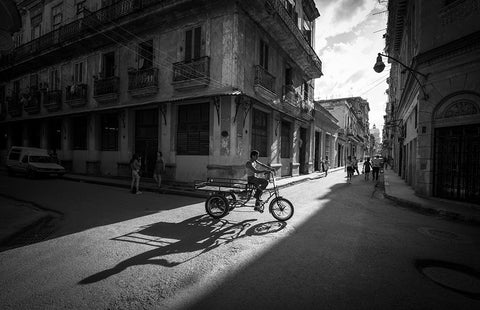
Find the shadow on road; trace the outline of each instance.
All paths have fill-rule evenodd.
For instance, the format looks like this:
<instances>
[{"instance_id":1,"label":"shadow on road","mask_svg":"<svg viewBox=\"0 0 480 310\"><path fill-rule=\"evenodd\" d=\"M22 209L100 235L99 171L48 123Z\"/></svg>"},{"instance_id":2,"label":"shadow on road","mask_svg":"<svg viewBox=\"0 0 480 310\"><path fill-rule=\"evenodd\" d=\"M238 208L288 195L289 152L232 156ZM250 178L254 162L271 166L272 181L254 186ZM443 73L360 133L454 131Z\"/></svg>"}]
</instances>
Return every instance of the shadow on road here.
<instances>
[{"instance_id":1,"label":"shadow on road","mask_svg":"<svg viewBox=\"0 0 480 310\"><path fill-rule=\"evenodd\" d=\"M112 268L98 273L81 280L78 284L88 284L100 281L120 272L131 266L150 264L160 265L166 267L173 267L191 260L218 247L247 236L258 235L263 235L277 232L286 227L286 222L270 222L262 223L252 226L256 219L249 219L238 222L232 222L222 219L213 219L207 215L203 215L193 217L179 223L160 222L143 227L137 231L113 238L112 240L151 245L157 248L143 253L123 261ZM196 253L183 261L172 261L165 258L165 256L180 253Z\"/></svg>"}]
</instances>

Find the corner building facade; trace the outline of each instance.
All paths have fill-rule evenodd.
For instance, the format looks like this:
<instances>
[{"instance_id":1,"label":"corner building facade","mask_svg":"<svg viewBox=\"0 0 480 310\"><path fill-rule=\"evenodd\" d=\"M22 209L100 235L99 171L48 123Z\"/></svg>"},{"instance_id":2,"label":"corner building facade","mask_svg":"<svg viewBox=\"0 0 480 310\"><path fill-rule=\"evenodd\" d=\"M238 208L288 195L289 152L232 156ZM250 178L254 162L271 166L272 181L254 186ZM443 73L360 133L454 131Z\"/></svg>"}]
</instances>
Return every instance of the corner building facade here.
<instances>
[{"instance_id":1,"label":"corner building facade","mask_svg":"<svg viewBox=\"0 0 480 310\"><path fill-rule=\"evenodd\" d=\"M388 8L389 13L385 52L418 72L414 74L393 60L389 80L389 100L386 111L384 133L386 153L393 155L395 171L420 195L437 197L480 204L480 82L480 2L475 0L435 1L389 1Z\"/></svg>"},{"instance_id":2,"label":"corner building facade","mask_svg":"<svg viewBox=\"0 0 480 310\"><path fill-rule=\"evenodd\" d=\"M166 167L166 180L191 181L209 176L226 177L243 177L245 163L252 149L259 150L263 161L269 162L284 176L313 172L313 79L322 76L321 62L313 49L314 21L319 15L313 0L293 1L264 0L254 1L119 0L115 1L85 0L16 1L22 15L23 28L14 37L16 48L0 58L0 127L2 156L13 145L33 146L56 150L59 158L65 167L75 173L97 175L128 176L130 172L128 162L134 153L142 154L143 176L152 176L157 151L162 151Z\"/></svg>"}]
</instances>

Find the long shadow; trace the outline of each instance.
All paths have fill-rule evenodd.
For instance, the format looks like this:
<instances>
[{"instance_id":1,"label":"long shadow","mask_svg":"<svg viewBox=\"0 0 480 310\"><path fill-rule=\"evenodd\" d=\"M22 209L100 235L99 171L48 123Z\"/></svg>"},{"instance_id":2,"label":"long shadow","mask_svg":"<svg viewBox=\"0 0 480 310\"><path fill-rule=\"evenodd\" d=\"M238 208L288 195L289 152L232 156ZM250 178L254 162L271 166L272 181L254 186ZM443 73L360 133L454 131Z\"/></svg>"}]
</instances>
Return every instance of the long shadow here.
<instances>
[{"instance_id":1,"label":"long shadow","mask_svg":"<svg viewBox=\"0 0 480 310\"><path fill-rule=\"evenodd\" d=\"M160 222L143 227L139 230L112 239L112 240L145 244L157 247L154 249L140 254L123 261L111 268L90 276L80 281L79 284L88 284L100 281L120 272L129 267L134 266L150 264L168 267L173 267L194 259L218 247L247 236L260 235L277 232L285 227L287 223L272 222L262 223L252 226L256 219L249 219L238 222L232 222L221 219L213 219L206 215L192 217L179 223ZM195 253L187 259L180 261L171 261L163 257L172 254L177 254L179 253Z\"/></svg>"}]
</instances>

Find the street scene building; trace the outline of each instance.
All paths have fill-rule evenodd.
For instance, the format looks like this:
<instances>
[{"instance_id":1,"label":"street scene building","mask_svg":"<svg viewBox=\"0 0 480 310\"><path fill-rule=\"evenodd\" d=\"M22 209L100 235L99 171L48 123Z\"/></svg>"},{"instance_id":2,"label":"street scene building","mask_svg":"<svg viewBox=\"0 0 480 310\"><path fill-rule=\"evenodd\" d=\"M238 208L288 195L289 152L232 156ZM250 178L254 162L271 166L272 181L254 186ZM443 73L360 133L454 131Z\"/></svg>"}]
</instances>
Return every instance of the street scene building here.
<instances>
[{"instance_id":1,"label":"street scene building","mask_svg":"<svg viewBox=\"0 0 480 310\"><path fill-rule=\"evenodd\" d=\"M315 101L332 114L338 121L339 128L335 145L335 162L336 166L344 166L347 156L357 157L357 159L363 161L365 157L371 157L373 151L370 144L369 122L368 113L370 110L368 102L360 97L350 97L346 98L341 98Z\"/></svg>"},{"instance_id":2,"label":"street scene building","mask_svg":"<svg viewBox=\"0 0 480 310\"><path fill-rule=\"evenodd\" d=\"M3 161L9 146L32 146L54 150L65 167L73 173L110 176L126 176L130 175L129 160L135 152L142 156L142 176L152 176L157 150L164 154L167 179L187 181L213 176L239 177L244 175L244 164L253 148L259 150L262 158L278 170L283 177L312 172L314 168L314 152L323 141L315 140L313 92L313 79L322 77L322 64L312 47L315 32L314 20L320 15L313 0L293 1L227 1L83 0L17 0L23 27L13 35L14 48L0 57L1 151ZM332 143L331 132L323 137Z\"/></svg>"},{"instance_id":3,"label":"street scene building","mask_svg":"<svg viewBox=\"0 0 480 310\"><path fill-rule=\"evenodd\" d=\"M387 156L393 157L395 170L419 195L438 197L476 203L480 203L480 83L480 35L479 2L474 0L456 1L400 1L388 1L388 24L385 50L391 63L388 94L389 98L386 110L384 133L384 148Z\"/></svg>"}]
</instances>

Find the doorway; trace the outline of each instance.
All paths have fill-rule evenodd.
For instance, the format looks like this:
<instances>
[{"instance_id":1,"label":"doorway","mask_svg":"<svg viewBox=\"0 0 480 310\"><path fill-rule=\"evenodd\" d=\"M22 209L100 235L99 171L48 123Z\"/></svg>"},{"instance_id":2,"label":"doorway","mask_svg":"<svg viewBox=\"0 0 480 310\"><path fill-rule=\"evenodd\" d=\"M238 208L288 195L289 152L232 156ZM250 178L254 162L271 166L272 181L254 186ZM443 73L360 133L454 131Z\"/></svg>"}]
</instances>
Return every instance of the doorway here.
<instances>
[{"instance_id":1,"label":"doorway","mask_svg":"<svg viewBox=\"0 0 480 310\"><path fill-rule=\"evenodd\" d=\"M135 112L135 152L141 156L141 172L142 176L151 177L153 176L153 172L156 160L156 154L158 150L158 109L149 109L147 110L139 110Z\"/></svg>"},{"instance_id":2,"label":"doorway","mask_svg":"<svg viewBox=\"0 0 480 310\"><path fill-rule=\"evenodd\" d=\"M434 180L434 194L439 197L464 201L480 204L480 124L440 128L435 129Z\"/></svg>"},{"instance_id":3,"label":"doorway","mask_svg":"<svg viewBox=\"0 0 480 310\"><path fill-rule=\"evenodd\" d=\"M316 131L318 132L315 132L315 139L314 156L314 170L317 171L321 171L319 164L319 160L321 155L320 152L320 132Z\"/></svg>"},{"instance_id":4,"label":"doorway","mask_svg":"<svg viewBox=\"0 0 480 310\"><path fill-rule=\"evenodd\" d=\"M306 129L301 127L300 130L299 154L300 174L304 174L308 173L308 168L306 164L306 142L307 137L306 133Z\"/></svg>"}]
</instances>

